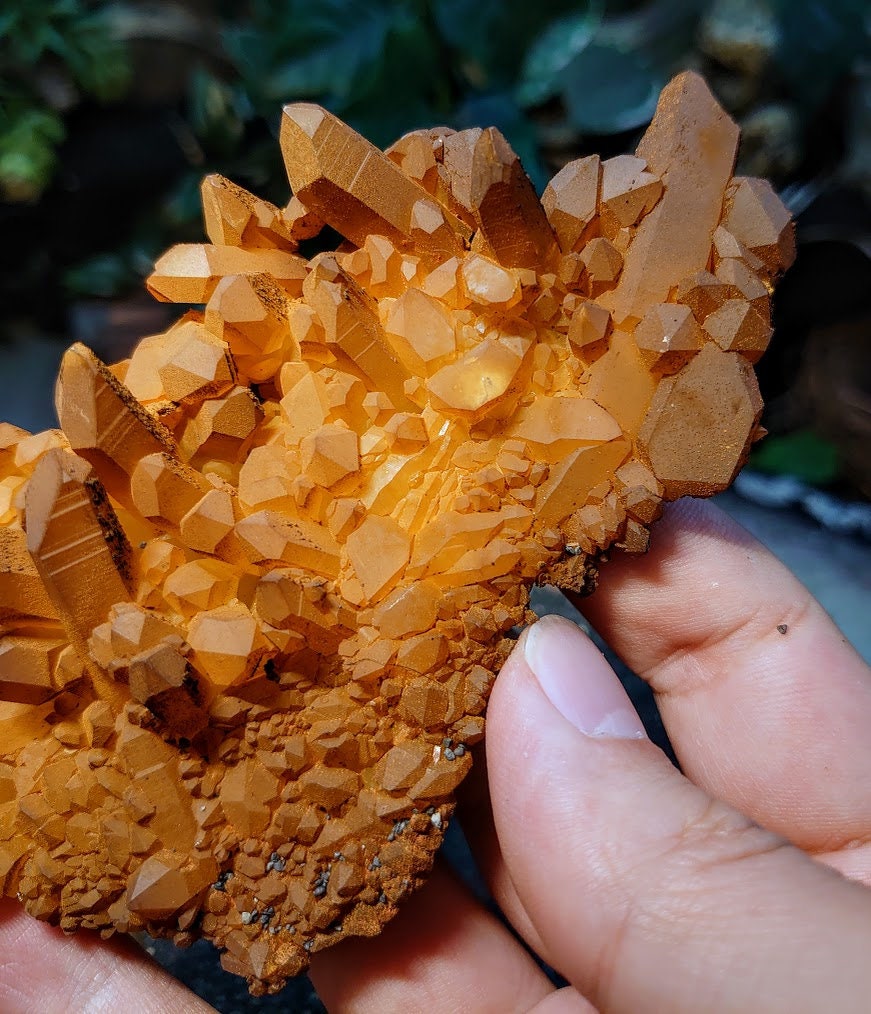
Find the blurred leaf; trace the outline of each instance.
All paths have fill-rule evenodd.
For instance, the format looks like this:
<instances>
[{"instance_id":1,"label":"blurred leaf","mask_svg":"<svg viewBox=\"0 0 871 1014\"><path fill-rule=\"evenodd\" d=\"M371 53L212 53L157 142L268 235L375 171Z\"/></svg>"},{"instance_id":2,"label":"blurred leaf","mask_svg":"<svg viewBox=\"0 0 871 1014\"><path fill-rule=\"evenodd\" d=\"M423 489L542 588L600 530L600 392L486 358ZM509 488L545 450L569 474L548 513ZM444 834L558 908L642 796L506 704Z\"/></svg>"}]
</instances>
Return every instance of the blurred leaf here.
<instances>
[{"instance_id":1,"label":"blurred leaf","mask_svg":"<svg viewBox=\"0 0 871 1014\"><path fill-rule=\"evenodd\" d=\"M321 100L335 108L341 108L353 98L357 82L380 57L392 20L405 9L406 3L393 4L383 0L319 0L318 4L303 0L286 0L280 4L255 4L253 21L239 28L228 29L225 34L225 45L246 79L255 83L258 102L276 103L308 98Z\"/></svg>"},{"instance_id":2,"label":"blurred leaf","mask_svg":"<svg viewBox=\"0 0 871 1014\"><path fill-rule=\"evenodd\" d=\"M163 208L157 215L153 209L147 209L133 224L132 233L123 244L116 249L95 254L69 266L62 272L61 280L68 297L79 298L115 298L133 290L141 290L143 279L152 271L156 259L167 244L167 223ZM193 230L189 225L175 233L179 242L202 240L202 224L198 217Z\"/></svg>"},{"instance_id":3,"label":"blurred leaf","mask_svg":"<svg viewBox=\"0 0 871 1014\"><path fill-rule=\"evenodd\" d=\"M633 9L624 11L613 17L613 0L606 0L607 10L594 39L595 44L622 54L638 53L644 65L657 71L658 78L664 81L676 70L686 66L686 58L693 50L702 11L717 0L682 0L681 4L670 0L648 0L633 4Z\"/></svg>"},{"instance_id":4,"label":"blurred leaf","mask_svg":"<svg viewBox=\"0 0 871 1014\"><path fill-rule=\"evenodd\" d=\"M563 97L570 122L579 130L586 133L611 134L634 129L649 121L655 109L659 93L665 82L664 76L649 66L642 54L636 51L622 51L614 47L593 43L582 50L571 62L563 73Z\"/></svg>"},{"instance_id":5,"label":"blurred leaf","mask_svg":"<svg viewBox=\"0 0 871 1014\"><path fill-rule=\"evenodd\" d=\"M238 181L273 203L284 204L289 198L289 186L281 154L272 134L253 140L246 139L231 162L223 160L222 164L215 166L216 170Z\"/></svg>"},{"instance_id":6,"label":"blurred leaf","mask_svg":"<svg viewBox=\"0 0 871 1014\"><path fill-rule=\"evenodd\" d=\"M188 118L191 126L200 141L211 149L227 155L233 151L243 135L244 127L238 107L237 97L232 87L219 79L201 66L197 66L190 79L188 99Z\"/></svg>"},{"instance_id":7,"label":"blurred leaf","mask_svg":"<svg viewBox=\"0 0 871 1014\"><path fill-rule=\"evenodd\" d=\"M125 46L112 36L103 5L81 0L6 0L0 19L0 94L4 98L0 112L0 188L7 198L18 201L35 200L48 185L56 164L55 148L65 137L63 122L51 107L51 101L40 85L40 76L46 70L101 100L120 97L129 82L129 66Z\"/></svg>"},{"instance_id":8,"label":"blurred leaf","mask_svg":"<svg viewBox=\"0 0 871 1014\"><path fill-rule=\"evenodd\" d=\"M592 40L601 20L603 8L603 0L587 0L586 10L554 21L537 37L527 52L522 67L516 93L518 104L526 107L543 103L561 91L561 75L568 65Z\"/></svg>"},{"instance_id":9,"label":"blurred leaf","mask_svg":"<svg viewBox=\"0 0 871 1014\"><path fill-rule=\"evenodd\" d=\"M343 30L335 39L306 55L289 61L268 76L263 85L264 94L275 99L329 97L333 103L343 105L353 96L356 82L381 55L389 22L381 12L372 12L374 16L365 19L351 30Z\"/></svg>"},{"instance_id":10,"label":"blurred leaf","mask_svg":"<svg viewBox=\"0 0 871 1014\"><path fill-rule=\"evenodd\" d=\"M379 60L369 66L367 73L359 79L353 100L344 105L342 116L353 126L379 147L385 147L409 130L431 126L434 120L443 118L436 110L440 103L439 86L442 70L434 41L424 22L408 13L397 12L389 26Z\"/></svg>"},{"instance_id":11,"label":"blurred leaf","mask_svg":"<svg viewBox=\"0 0 871 1014\"><path fill-rule=\"evenodd\" d=\"M198 168L185 174L161 204L161 225L169 228L175 232L193 224L198 230L202 230L202 206L201 191L202 169Z\"/></svg>"},{"instance_id":12,"label":"blurred leaf","mask_svg":"<svg viewBox=\"0 0 871 1014\"><path fill-rule=\"evenodd\" d=\"M50 51L65 61L69 58L72 41L66 34L61 34L56 25L50 22L46 22L39 27L39 31L35 37L42 51Z\"/></svg>"},{"instance_id":13,"label":"blurred leaf","mask_svg":"<svg viewBox=\"0 0 871 1014\"><path fill-rule=\"evenodd\" d=\"M445 41L460 55L465 76L473 86L481 90L513 85L529 44L547 22L575 10L577 3L570 0L549 0L536 4L523 0L432 0L431 6L437 27Z\"/></svg>"},{"instance_id":14,"label":"blurred leaf","mask_svg":"<svg viewBox=\"0 0 871 1014\"><path fill-rule=\"evenodd\" d=\"M113 36L105 12L99 10L90 16L77 19L70 25L63 55L80 87L101 101L110 101L122 97L130 82L131 69L125 44Z\"/></svg>"},{"instance_id":15,"label":"blurred leaf","mask_svg":"<svg viewBox=\"0 0 871 1014\"><path fill-rule=\"evenodd\" d=\"M810 430L800 430L790 434L767 437L753 452L750 459L751 467L770 473L791 475L813 485L827 485L839 477L841 470L838 452L835 446Z\"/></svg>"},{"instance_id":16,"label":"blurred leaf","mask_svg":"<svg viewBox=\"0 0 871 1014\"><path fill-rule=\"evenodd\" d=\"M36 199L48 184L55 165L55 147L64 137L65 132L61 119L51 111L34 108L16 110L14 115L3 118L0 122L0 188L7 199L14 201L27 201Z\"/></svg>"},{"instance_id":17,"label":"blurred leaf","mask_svg":"<svg viewBox=\"0 0 871 1014\"><path fill-rule=\"evenodd\" d=\"M779 67L807 113L811 113L827 98L837 81L847 73L855 58L871 56L871 29L868 0L773 0L780 27L780 42L777 55Z\"/></svg>"},{"instance_id":18,"label":"blurred leaf","mask_svg":"<svg viewBox=\"0 0 871 1014\"><path fill-rule=\"evenodd\" d=\"M12 0L11 7L0 18L0 42L4 50L0 54L0 68L14 67L25 76L32 75L41 61L52 56L66 65L80 87L102 101L120 97L129 82L129 65L125 45L112 34L106 5L64 0L34 3L23 0Z\"/></svg>"},{"instance_id":19,"label":"blurred leaf","mask_svg":"<svg viewBox=\"0 0 871 1014\"><path fill-rule=\"evenodd\" d=\"M130 287L135 279L135 275L123 251L100 254L66 270L63 275L63 284L69 295L76 297L96 297L109 298Z\"/></svg>"}]
</instances>

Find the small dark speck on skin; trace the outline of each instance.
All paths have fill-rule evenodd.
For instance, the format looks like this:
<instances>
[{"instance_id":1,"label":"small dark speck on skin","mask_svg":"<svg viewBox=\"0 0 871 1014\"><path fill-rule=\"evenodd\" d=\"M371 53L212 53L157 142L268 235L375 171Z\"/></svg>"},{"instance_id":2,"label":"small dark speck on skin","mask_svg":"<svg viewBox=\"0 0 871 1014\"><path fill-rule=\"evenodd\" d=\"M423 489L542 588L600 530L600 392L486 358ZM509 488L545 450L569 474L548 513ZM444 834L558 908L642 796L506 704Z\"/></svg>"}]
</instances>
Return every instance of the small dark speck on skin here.
<instances>
[{"instance_id":1,"label":"small dark speck on skin","mask_svg":"<svg viewBox=\"0 0 871 1014\"><path fill-rule=\"evenodd\" d=\"M776 628L781 635L787 634L788 630L788 624L779 624Z\"/></svg>"}]
</instances>

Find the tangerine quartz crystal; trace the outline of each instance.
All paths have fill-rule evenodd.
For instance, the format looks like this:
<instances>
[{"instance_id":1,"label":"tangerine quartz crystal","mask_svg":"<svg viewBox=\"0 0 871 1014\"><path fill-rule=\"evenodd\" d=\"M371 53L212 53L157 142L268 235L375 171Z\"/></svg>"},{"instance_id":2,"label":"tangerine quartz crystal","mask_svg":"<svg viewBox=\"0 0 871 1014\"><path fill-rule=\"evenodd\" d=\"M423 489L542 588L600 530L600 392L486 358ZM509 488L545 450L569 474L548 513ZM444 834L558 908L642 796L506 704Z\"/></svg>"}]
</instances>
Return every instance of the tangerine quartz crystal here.
<instances>
[{"instance_id":1,"label":"tangerine quartz crystal","mask_svg":"<svg viewBox=\"0 0 871 1014\"><path fill-rule=\"evenodd\" d=\"M164 334L144 338L128 360L108 367L80 344L65 353L55 392L60 429L31 435L5 423L0 430L0 617L0 888L35 916L72 930L146 931L184 944L208 937L254 992L275 991L317 951L351 935L374 935L427 875L483 729L487 693L527 613L528 587L542 582L579 592L593 589L598 558L610 545L642 553L663 500L716 493L730 483L757 434L761 404L752 366L768 344L771 283L794 256L789 215L765 181L732 176L739 131L695 74L684 74L670 84L635 155L571 161L537 198L514 152L498 131L438 129L407 134L384 154L319 106L285 108L280 140L294 197L282 210L214 175L202 184L208 244L175 246L158 261L147 286L158 299L196 305ZM346 238L338 249L306 260L298 251L326 222Z\"/></svg>"}]
</instances>

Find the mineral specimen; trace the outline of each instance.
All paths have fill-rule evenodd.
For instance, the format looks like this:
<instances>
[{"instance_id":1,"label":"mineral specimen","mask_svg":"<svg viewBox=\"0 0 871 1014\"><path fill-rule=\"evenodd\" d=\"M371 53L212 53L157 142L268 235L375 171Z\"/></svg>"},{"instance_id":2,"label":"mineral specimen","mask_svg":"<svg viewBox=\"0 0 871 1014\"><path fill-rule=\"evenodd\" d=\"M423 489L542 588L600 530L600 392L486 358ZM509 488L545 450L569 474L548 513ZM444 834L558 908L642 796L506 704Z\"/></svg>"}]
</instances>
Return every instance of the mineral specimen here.
<instances>
[{"instance_id":1,"label":"mineral specimen","mask_svg":"<svg viewBox=\"0 0 871 1014\"><path fill-rule=\"evenodd\" d=\"M570 162L538 200L514 152L496 129L410 133L383 154L321 107L293 104L285 109L280 139L294 196L282 210L213 175L202 186L208 244L177 246L159 260L147 285L158 299L197 305L164 334L144 338L128 360L109 367L79 344L64 356L55 394L60 429L32 436L5 423L0 430L0 889L41 920L103 932L143 930L183 943L208 937L254 991L273 991L306 966L311 953L352 935L374 935L427 875L483 727L487 693L527 613L527 589L534 581L590 591L600 554L611 545L640 553L663 500L714 493L729 484L757 433L761 405L752 367L768 341L771 283L793 257L789 217L766 182L731 178L738 135L699 77L687 73L670 83L636 155ZM307 261L298 251L326 222L348 241Z\"/></svg>"}]
</instances>

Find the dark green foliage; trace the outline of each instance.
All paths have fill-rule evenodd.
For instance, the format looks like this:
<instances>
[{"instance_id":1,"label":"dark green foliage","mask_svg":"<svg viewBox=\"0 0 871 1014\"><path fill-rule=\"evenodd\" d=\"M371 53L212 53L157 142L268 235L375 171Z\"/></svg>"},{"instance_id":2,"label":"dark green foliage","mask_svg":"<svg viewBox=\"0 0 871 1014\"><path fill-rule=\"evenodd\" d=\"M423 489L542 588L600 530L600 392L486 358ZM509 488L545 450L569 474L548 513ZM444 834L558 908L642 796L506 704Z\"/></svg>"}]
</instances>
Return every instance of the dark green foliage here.
<instances>
[{"instance_id":1,"label":"dark green foliage","mask_svg":"<svg viewBox=\"0 0 871 1014\"><path fill-rule=\"evenodd\" d=\"M55 164L55 150L65 135L62 113L81 93L106 102L123 96L129 77L129 66L124 45L113 37L109 13L102 4L70 0L5 0L0 17L0 192L14 200L30 200L38 196L50 180Z\"/></svg>"},{"instance_id":2,"label":"dark green foliage","mask_svg":"<svg viewBox=\"0 0 871 1014\"><path fill-rule=\"evenodd\" d=\"M869 0L775 0L774 7L779 26L778 67L805 111L811 113L828 97L832 89L858 59L871 56L869 40Z\"/></svg>"},{"instance_id":3,"label":"dark green foliage","mask_svg":"<svg viewBox=\"0 0 871 1014\"><path fill-rule=\"evenodd\" d=\"M61 62L67 69L74 83L86 92L104 100L116 98L123 92L128 80L128 65L123 49L112 36L109 15L104 4L74 0L6 0L0 19L0 65L5 85L16 78L24 85L42 61L53 58Z\"/></svg>"},{"instance_id":4,"label":"dark green foliage","mask_svg":"<svg viewBox=\"0 0 871 1014\"><path fill-rule=\"evenodd\" d=\"M202 0L189 8L156 0L5 0L0 6L0 197L0 229L16 226L15 265L0 276L0 294L8 313L19 313L15 300L39 314L47 285L73 299L120 296L138 289L156 254L174 242L199 240L202 235L199 183L205 172L218 171L278 204L288 200L288 187L276 139L282 103L301 100L322 103L382 148L410 129L442 124L459 128L494 124L507 136L538 188L568 159L594 150L608 154L630 150L671 73L690 65L703 70L732 114L742 122L764 109L770 124L792 123L794 134L755 133L751 146L776 153L793 142L794 157L755 164L752 171L773 174L780 184L820 172L820 148L801 140L832 120L832 102L869 50L868 0L609 0L246 0ZM836 478L840 466L829 445L803 432L770 438L754 452L752 464L764 470L789 471L820 484ZM145 109L155 140L154 172L139 155L152 150L142 141L134 161L120 168L118 121L138 123ZM93 133L84 163L92 181L86 193L57 172L59 149L65 170L83 121ZM744 49L749 14L767 29L757 34L752 68ZM73 205L83 208L79 219L56 216Z\"/></svg>"},{"instance_id":5,"label":"dark green foliage","mask_svg":"<svg viewBox=\"0 0 871 1014\"><path fill-rule=\"evenodd\" d=\"M478 89L506 87L515 81L529 44L551 21L583 5L562 0L534 3L523 0L432 0L431 6L433 19L445 43L458 58L467 80Z\"/></svg>"},{"instance_id":6,"label":"dark green foliage","mask_svg":"<svg viewBox=\"0 0 871 1014\"><path fill-rule=\"evenodd\" d=\"M367 84L377 73L384 47L395 23L406 17L408 4L385 0L323 0L313 3L303 0L286 0L282 3L255 2L251 6L251 16L249 22L229 26L224 33L226 45L256 105L284 102L290 94L299 99L317 99L337 109L354 100L358 88Z\"/></svg>"},{"instance_id":7,"label":"dark green foliage","mask_svg":"<svg viewBox=\"0 0 871 1014\"><path fill-rule=\"evenodd\" d=\"M208 150L216 155L231 156L237 149L244 134L245 116L249 109L237 90L199 64L191 74L187 106L189 123L195 135Z\"/></svg>"},{"instance_id":8,"label":"dark green foliage","mask_svg":"<svg viewBox=\"0 0 871 1014\"><path fill-rule=\"evenodd\" d=\"M65 132L61 118L50 110L35 108L22 100L6 99L0 112L0 186L6 196L19 200L26 200L35 197L48 182L55 165L55 148L63 140Z\"/></svg>"},{"instance_id":9,"label":"dark green foliage","mask_svg":"<svg viewBox=\"0 0 871 1014\"><path fill-rule=\"evenodd\" d=\"M622 51L594 43L584 48L569 64L562 74L564 99L570 122L581 132L605 134L634 129L649 121L655 109L658 96L666 77L652 67L642 54L632 51Z\"/></svg>"},{"instance_id":10,"label":"dark green foliage","mask_svg":"<svg viewBox=\"0 0 871 1014\"><path fill-rule=\"evenodd\" d=\"M186 121L202 150L202 162L240 173L244 182L269 182L280 168L257 123L275 128L281 104L294 99L321 102L382 146L409 129L436 123L465 126L487 110L524 157L533 176L542 182L537 109L557 103L566 129L578 136L618 134L638 128L650 117L661 83L690 56L700 18L713 8L713 0L548 0L535 4L525 0L252 0L247 5L206 4L204 14L189 14L224 47L223 57L194 47L184 109ZM7 0L0 15L0 185L8 199L34 199L50 180L67 113L85 96L108 102L123 95L130 81L129 27L150 6L135 2L107 4L85 0ZM778 27L777 74L803 110L818 106L868 45L866 0L765 0ZM137 73L161 74L159 51Z\"/></svg>"},{"instance_id":11,"label":"dark green foliage","mask_svg":"<svg viewBox=\"0 0 871 1014\"><path fill-rule=\"evenodd\" d=\"M598 2L590 2L587 10L560 17L547 26L536 36L526 52L516 88L517 101L524 107L533 107L558 96L562 90L565 72L575 58L590 45L601 23L604 6Z\"/></svg>"},{"instance_id":12,"label":"dark green foliage","mask_svg":"<svg viewBox=\"0 0 871 1014\"><path fill-rule=\"evenodd\" d=\"M789 434L767 437L752 453L750 463L752 467L764 472L779 474L789 474L815 485L827 485L835 481L841 475L841 464L837 448L830 442L808 429L801 429Z\"/></svg>"}]
</instances>

